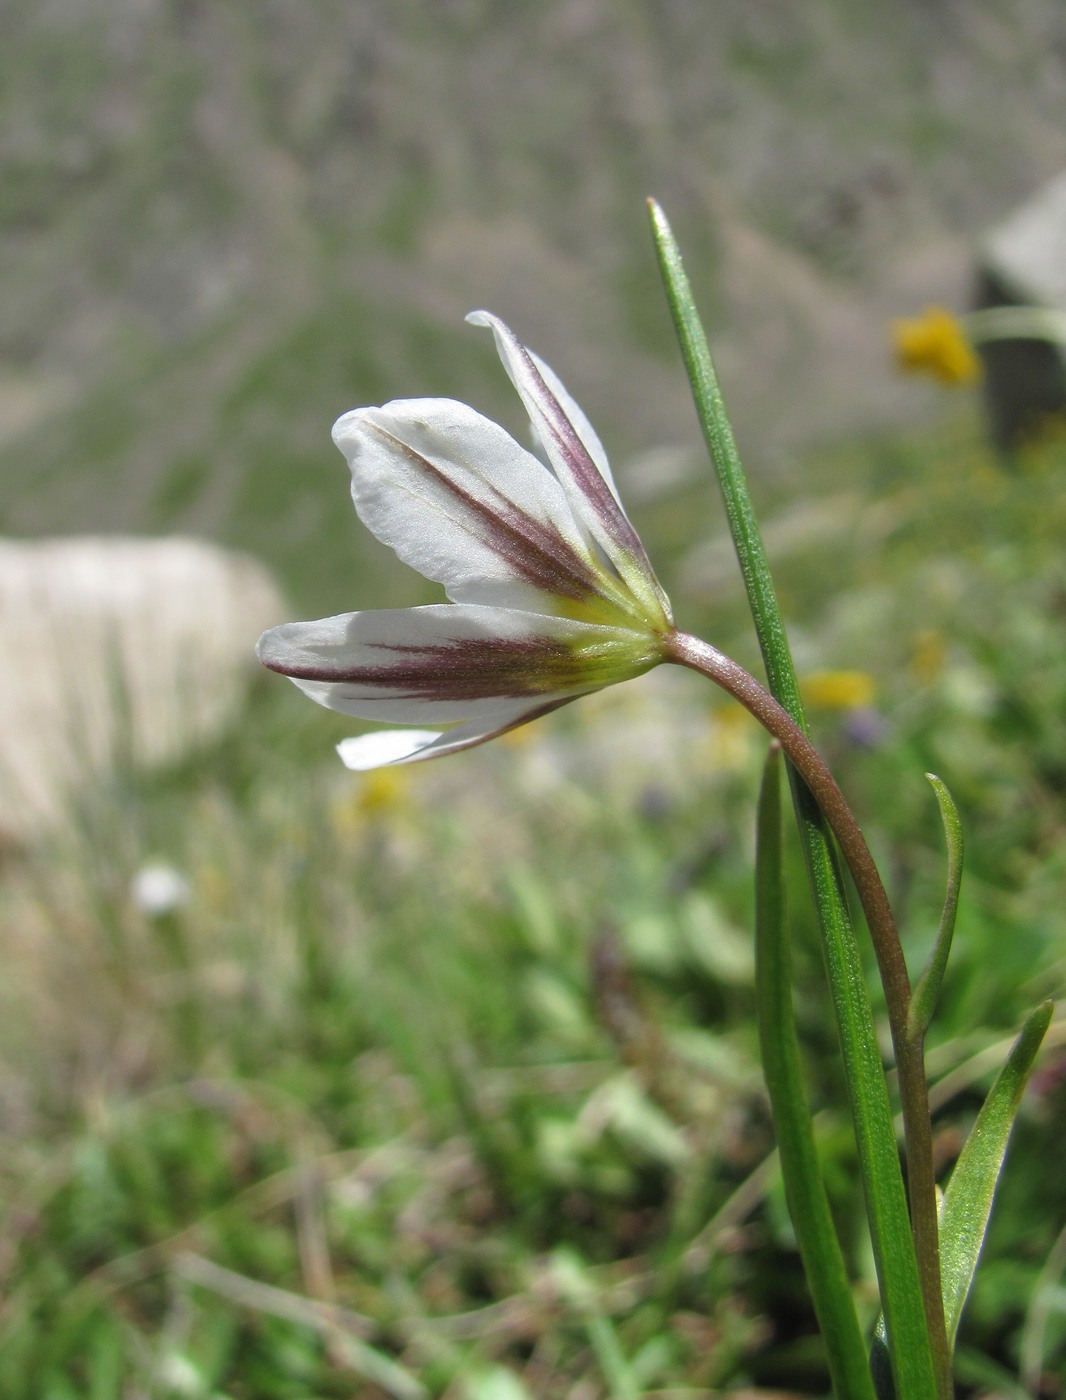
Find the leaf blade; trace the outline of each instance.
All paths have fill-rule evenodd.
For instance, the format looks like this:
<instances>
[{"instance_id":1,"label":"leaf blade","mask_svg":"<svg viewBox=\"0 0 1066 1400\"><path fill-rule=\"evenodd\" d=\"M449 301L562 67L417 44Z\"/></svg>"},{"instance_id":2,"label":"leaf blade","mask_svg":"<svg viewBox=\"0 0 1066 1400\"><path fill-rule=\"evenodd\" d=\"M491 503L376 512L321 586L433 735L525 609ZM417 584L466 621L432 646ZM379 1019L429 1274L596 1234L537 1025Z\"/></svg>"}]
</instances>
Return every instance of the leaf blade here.
<instances>
[{"instance_id":1,"label":"leaf blade","mask_svg":"<svg viewBox=\"0 0 1066 1400\"><path fill-rule=\"evenodd\" d=\"M1033 1062L1051 1020L1053 1005L1047 1000L1029 1015L992 1087L964 1145L946 1187L941 1211L942 1269L945 1311L949 1340L953 1342L978 1262L1009 1137Z\"/></svg>"},{"instance_id":2,"label":"leaf blade","mask_svg":"<svg viewBox=\"0 0 1066 1400\"><path fill-rule=\"evenodd\" d=\"M824 820L808 790L790 770L793 800L818 917L837 1026L882 1299L890 1323L889 1340L896 1383L908 1400L935 1400L938 1386L888 1095L861 958L846 904L840 874ZM797 678L763 543L706 338L676 240L660 206L648 200L653 236L667 298L701 425L721 491L772 694L802 728L806 727Z\"/></svg>"},{"instance_id":3,"label":"leaf blade","mask_svg":"<svg viewBox=\"0 0 1066 1400\"><path fill-rule=\"evenodd\" d=\"M791 990L791 959L785 914L781 846L780 749L775 743L769 751L758 803L756 857L756 999L763 1068L769 1094L787 1200L817 1319L826 1345L834 1394L851 1400L876 1400L866 1353L818 1159L804 1085Z\"/></svg>"},{"instance_id":4,"label":"leaf blade","mask_svg":"<svg viewBox=\"0 0 1066 1400\"><path fill-rule=\"evenodd\" d=\"M927 773L926 777L932 786L940 809L948 855L947 885L943 909L936 939L928 962L914 990L908 1017L910 1035L916 1039L924 1036L931 1022L947 965L955 926L964 862L964 839L961 821L957 808L946 785L935 774Z\"/></svg>"}]
</instances>

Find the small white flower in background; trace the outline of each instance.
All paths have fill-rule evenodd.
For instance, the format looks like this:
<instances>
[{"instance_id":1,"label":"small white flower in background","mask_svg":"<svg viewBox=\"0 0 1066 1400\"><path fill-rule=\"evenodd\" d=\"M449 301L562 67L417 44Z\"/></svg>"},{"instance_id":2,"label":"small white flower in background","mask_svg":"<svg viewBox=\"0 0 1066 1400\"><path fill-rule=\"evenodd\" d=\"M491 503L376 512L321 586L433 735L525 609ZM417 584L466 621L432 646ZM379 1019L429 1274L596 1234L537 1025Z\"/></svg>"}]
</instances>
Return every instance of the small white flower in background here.
<instances>
[{"instance_id":1,"label":"small white flower in background","mask_svg":"<svg viewBox=\"0 0 1066 1400\"><path fill-rule=\"evenodd\" d=\"M188 902L191 894L190 881L172 866L163 862L149 862L142 866L133 876L130 887L131 898L138 909L152 917L160 917L170 913Z\"/></svg>"},{"instance_id":2,"label":"small white flower in background","mask_svg":"<svg viewBox=\"0 0 1066 1400\"><path fill-rule=\"evenodd\" d=\"M360 612L273 628L261 637L257 650L263 665L288 676L317 703L363 719L448 727L379 732L347 740L337 747L346 766L360 770L430 758L480 744L593 691L636 676L665 660L664 641L675 632L669 603L618 497L603 447L587 419L554 374L496 318L481 310L466 319L493 330L501 358L523 402L548 466L498 426L460 402L444 399L403 400L347 413L334 425L333 437L351 467L353 500L362 522L407 563L443 586L452 603L398 610Z\"/></svg>"}]
</instances>

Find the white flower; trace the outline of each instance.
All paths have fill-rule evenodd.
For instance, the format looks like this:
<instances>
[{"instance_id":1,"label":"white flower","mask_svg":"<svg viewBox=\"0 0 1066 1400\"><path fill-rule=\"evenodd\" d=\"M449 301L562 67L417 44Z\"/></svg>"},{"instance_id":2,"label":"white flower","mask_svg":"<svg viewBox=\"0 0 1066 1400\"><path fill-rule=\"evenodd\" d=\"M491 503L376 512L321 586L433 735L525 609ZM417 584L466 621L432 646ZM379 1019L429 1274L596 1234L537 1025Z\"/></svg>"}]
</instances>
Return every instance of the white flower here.
<instances>
[{"instance_id":1,"label":"white flower","mask_svg":"<svg viewBox=\"0 0 1066 1400\"><path fill-rule=\"evenodd\" d=\"M160 861L151 861L139 868L131 880L130 891L133 902L144 913L152 917L158 917L171 913L189 901L191 890L189 879L172 866Z\"/></svg>"},{"instance_id":2,"label":"white flower","mask_svg":"<svg viewBox=\"0 0 1066 1400\"><path fill-rule=\"evenodd\" d=\"M257 650L263 665L287 675L317 703L363 719L448 727L374 733L343 742L338 749L349 768L362 769L429 758L477 745L601 687L634 677L667 659L663 643L675 633L669 603L618 497L602 445L581 410L552 372L496 318L480 310L467 320L492 329L505 367L519 392L550 467L522 447L501 428L462 403L445 399L404 400L352 411L339 418L332 435L351 467L353 500L362 522L403 560L443 586L452 603L398 610L360 612L273 628L260 639Z\"/></svg>"}]
</instances>

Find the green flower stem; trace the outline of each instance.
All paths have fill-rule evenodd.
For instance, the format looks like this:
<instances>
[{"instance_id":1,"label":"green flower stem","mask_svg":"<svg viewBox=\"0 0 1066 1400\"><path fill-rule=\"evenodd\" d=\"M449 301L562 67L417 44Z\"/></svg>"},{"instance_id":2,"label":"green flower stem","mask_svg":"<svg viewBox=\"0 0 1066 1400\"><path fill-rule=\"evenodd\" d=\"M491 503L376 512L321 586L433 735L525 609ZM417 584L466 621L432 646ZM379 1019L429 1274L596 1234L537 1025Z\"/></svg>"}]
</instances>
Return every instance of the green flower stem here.
<instances>
[{"instance_id":1,"label":"green flower stem","mask_svg":"<svg viewBox=\"0 0 1066 1400\"><path fill-rule=\"evenodd\" d=\"M885 1083L861 963L830 842L812 795L790 775L796 812L820 924L868 1208L872 1236L899 1393L912 1397L951 1394L950 1363L940 1297L938 1248L929 1118L922 1108L927 1090L920 1052L901 1034L897 1054L907 1135L914 1236L912 1244ZM804 715L790 650L760 535L703 330L673 234L657 203L649 201L654 238L667 294L702 427L719 481L772 692L804 740ZM886 991L895 1034L905 1024L909 994L908 979L893 924L870 930L888 967ZM924 1327L914 1311L919 1298Z\"/></svg>"},{"instance_id":2,"label":"green flower stem","mask_svg":"<svg viewBox=\"0 0 1066 1400\"><path fill-rule=\"evenodd\" d=\"M876 1393L819 1164L805 1091L792 999L790 954L785 917L781 851L780 743L774 741L767 761L758 805L756 875L756 995L763 1068L770 1100L786 1194L819 1326L825 1340L832 1387L837 1400L875 1400Z\"/></svg>"}]
</instances>

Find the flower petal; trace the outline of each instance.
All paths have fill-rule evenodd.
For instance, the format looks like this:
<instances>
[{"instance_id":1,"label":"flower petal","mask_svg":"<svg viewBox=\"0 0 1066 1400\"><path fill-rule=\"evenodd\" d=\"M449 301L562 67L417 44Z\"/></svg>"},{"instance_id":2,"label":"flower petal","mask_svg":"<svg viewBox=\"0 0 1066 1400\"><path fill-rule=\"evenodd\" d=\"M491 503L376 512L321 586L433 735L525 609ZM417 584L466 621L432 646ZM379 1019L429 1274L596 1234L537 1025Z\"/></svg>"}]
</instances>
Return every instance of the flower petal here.
<instances>
[{"instance_id":1,"label":"flower petal","mask_svg":"<svg viewBox=\"0 0 1066 1400\"><path fill-rule=\"evenodd\" d=\"M442 585L456 602L497 605L542 612L597 608L608 594L612 606L632 612L632 603L603 570L575 522L564 491L548 469L499 427L466 405L447 399L398 400L379 408L358 409L344 415L334 426L333 438L351 466L353 499L362 521L405 562Z\"/></svg>"},{"instance_id":2,"label":"flower petal","mask_svg":"<svg viewBox=\"0 0 1066 1400\"><path fill-rule=\"evenodd\" d=\"M492 329L500 357L525 406L534 429L576 514L637 598L653 616L658 613L666 626L672 623L670 605L637 534L624 511L600 441L583 413L551 369L531 353L500 319L483 310L468 314L467 322Z\"/></svg>"},{"instance_id":3,"label":"flower petal","mask_svg":"<svg viewBox=\"0 0 1066 1400\"><path fill-rule=\"evenodd\" d=\"M335 747L345 766L354 771L367 771L378 767L410 761L421 751L433 745L441 736L440 732L414 729L377 731L343 740Z\"/></svg>"},{"instance_id":4,"label":"flower petal","mask_svg":"<svg viewBox=\"0 0 1066 1400\"><path fill-rule=\"evenodd\" d=\"M431 759L480 745L563 706L577 696L547 702L543 704L502 707L494 716L454 727L442 732L406 729L374 732L343 740L335 747L345 766L354 771L366 771L383 766L396 765Z\"/></svg>"},{"instance_id":5,"label":"flower petal","mask_svg":"<svg viewBox=\"0 0 1066 1400\"><path fill-rule=\"evenodd\" d=\"M256 649L263 664L290 677L315 701L335 710L364 718L404 723L496 722L503 708L516 706L518 711L568 699L642 673L663 659L661 643L656 634L504 608L448 604L410 609L354 613L311 622L285 624L264 634Z\"/></svg>"}]
</instances>

